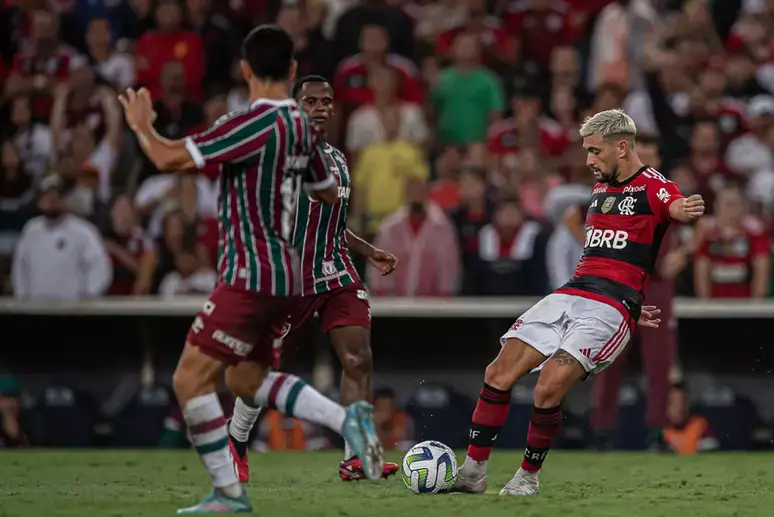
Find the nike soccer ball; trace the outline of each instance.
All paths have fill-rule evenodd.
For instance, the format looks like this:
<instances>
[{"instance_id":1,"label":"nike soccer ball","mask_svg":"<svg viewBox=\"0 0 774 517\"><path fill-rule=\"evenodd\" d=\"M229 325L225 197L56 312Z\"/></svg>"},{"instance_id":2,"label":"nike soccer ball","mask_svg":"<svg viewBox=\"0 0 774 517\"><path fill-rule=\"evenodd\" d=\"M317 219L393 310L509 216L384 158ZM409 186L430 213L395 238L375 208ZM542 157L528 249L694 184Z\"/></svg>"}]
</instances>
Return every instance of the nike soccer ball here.
<instances>
[{"instance_id":1,"label":"nike soccer ball","mask_svg":"<svg viewBox=\"0 0 774 517\"><path fill-rule=\"evenodd\" d=\"M402 479L407 487L416 493L437 493L451 488L456 478L457 470L457 463L453 451L445 445L437 441L425 441L414 446L404 457L401 466Z\"/></svg>"}]
</instances>

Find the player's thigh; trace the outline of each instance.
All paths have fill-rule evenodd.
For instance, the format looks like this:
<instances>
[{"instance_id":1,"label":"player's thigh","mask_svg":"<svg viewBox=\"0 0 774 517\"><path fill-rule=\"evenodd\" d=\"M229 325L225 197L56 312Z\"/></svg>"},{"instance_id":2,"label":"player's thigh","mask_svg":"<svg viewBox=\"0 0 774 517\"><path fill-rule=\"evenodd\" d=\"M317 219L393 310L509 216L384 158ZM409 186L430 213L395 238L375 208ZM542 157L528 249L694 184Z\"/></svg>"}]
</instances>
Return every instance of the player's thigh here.
<instances>
[{"instance_id":1,"label":"player's thigh","mask_svg":"<svg viewBox=\"0 0 774 517\"><path fill-rule=\"evenodd\" d=\"M270 365L273 358L271 342L265 338L273 332L273 328L282 327L286 319L291 302L291 298L274 297L255 292L236 289L227 284L220 284L213 292L201 311L197 315L186 339L190 344L199 348L201 352L229 365L248 360L254 362Z\"/></svg>"},{"instance_id":2,"label":"player's thigh","mask_svg":"<svg viewBox=\"0 0 774 517\"><path fill-rule=\"evenodd\" d=\"M631 337L630 321L616 309L609 305L593 300L579 298L577 303L573 305L570 315L570 324L565 334L560 348L565 351L578 361L589 375L597 374L613 363L625 348Z\"/></svg>"},{"instance_id":3,"label":"player's thigh","mask_svg":"<svg viewBox=\"0 0 774 517\"><path fill-rule=\"evenodd\" d=\"M561 344L561 332L566 310L566 301L563 295L552 294L539 301L514 322L507 332L500 339L501 345L505 346L509 339L515 338L528 345L544 356L549 357L558 350Z\"/></svg>"},{"instance_id":4,"label":"player's thigh","mask_svg":"<svg viewBox=\"0 0 774 517\"><path fill-rule=\"evenodd\" d=\"M216 391L217 386L223 367L223 362L219 359L204 353L199 347L186 343L173 376L173 384L179 403L183 405L192 398Z\"/></svg>"},{"instance_id":5,"label":"player's thigh","mask_svg":"<svg viewBox=\"0 0 774 517\"><path fill-rule=\"evenodd\" d=\"M301 345L307 326L314 316L321 302L318 296L305 296L294 298L280 334L276 330L272 333L273 339L274 363L272 367L276 370L287 370Z\"/></svg>"},{"instance_id":6,"label":"player's thigh","mask_svg":"<svg viewBox=\"0 0 774 517\"><path fill-rule=\"evenodd\" d=\"M226 386L236 397L252 399L260 387L269 368L269 366L265 364L247 360L229 366L226 370L225 378Z\"/></svg>"},{"instance_id":7,"label":"player's thigh","mask_svg":"<svg viewBox=\"0 0 774 517\"><path fill-rule=\"evenodd\" d=\"M370 343L370 332L371 322L370 305L366 291L362 285L352 284L326 294L318 311L321 320L323 331L328 334L345 371L352 373L370 371L372 362Z\"/></svg>"}]
</instances>

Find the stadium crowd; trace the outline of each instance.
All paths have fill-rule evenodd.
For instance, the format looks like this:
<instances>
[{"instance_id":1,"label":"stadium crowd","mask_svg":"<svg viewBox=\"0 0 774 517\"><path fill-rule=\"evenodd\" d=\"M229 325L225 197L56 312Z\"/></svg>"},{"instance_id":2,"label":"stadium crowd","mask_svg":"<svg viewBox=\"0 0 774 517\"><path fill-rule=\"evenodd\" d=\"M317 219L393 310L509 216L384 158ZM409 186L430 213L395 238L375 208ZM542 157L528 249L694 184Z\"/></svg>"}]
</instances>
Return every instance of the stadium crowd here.
<instances>
[{"instance_id":1,"label":"stadium crowd","mask_svg":"<svg viewBox=\"0 0 774 517\"><path fill-rule=\"evenodd\" d=\"M174 139L202 130L225 113L247 108L247 91L238 74L239 40L256 23L275 22L290 33L296 44L300 75L317 74L328 77L335 89L337 114L330 141L348 154L353 183L350 229L397 255L401 265L393 276L366 275L370 289L376 296L540 295L568 280L580 255L584 238L583 217L592 182L576 129L587 114L621 106L637 121L639 154L688 193L702 193L711 213L695 228L677 228L669 238L664 261L681 294L703 297L763 297L773 295L770 236L774 230L774 86L774 2L767 0L290 0L5 0L0 15L0 79L3 85L0 125L0 291L26 299L73 299L110 295L207 293L216 282L217 230L217 170L158 174L125 128L115 92L133 84L148 87L155 100L157 131Z\"/></svg>"}]
</instances>

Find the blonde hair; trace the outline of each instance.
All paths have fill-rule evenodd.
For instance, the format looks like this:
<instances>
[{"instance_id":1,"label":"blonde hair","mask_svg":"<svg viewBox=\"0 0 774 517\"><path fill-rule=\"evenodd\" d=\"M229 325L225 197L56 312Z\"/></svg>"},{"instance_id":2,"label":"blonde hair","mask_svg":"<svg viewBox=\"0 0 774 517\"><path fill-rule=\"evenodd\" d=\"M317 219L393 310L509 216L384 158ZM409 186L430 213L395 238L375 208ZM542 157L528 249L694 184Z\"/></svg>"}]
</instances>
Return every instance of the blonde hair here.
<instances>
[{"instance_id":1,"label":"blonde hair","mask_svg":"<svg viewBox=\"0 0 774 517\"><path fill-rule=\"evenodd\" d=\"M636 135L636 125L632 118L620 109L605 110L585 119L579 131L580 136L584 138L593 135L598 135L604 138L615 136L627 137L627 139L633 140Z\"/></svg>"}]
</instances>

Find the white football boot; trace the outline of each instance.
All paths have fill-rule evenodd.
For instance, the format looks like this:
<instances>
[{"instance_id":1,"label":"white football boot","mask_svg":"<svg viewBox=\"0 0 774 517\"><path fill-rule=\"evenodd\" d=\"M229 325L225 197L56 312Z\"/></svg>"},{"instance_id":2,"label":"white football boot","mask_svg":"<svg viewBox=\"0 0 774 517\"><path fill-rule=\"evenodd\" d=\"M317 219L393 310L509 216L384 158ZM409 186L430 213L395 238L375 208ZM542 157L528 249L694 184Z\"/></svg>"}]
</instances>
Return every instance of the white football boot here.
<instances>
[{"instance_id":1,"label":"white football boot","mask_svg":"<svg viewBox=\"0 0 774 517\"><path fill-rule=\"evenodd\" d=\"M486 490L487 483L486 478L486 461L477 462L466 456L463 465L458 469L456 479L451 491L456 493L483 494Z\"/></svg>"},{"instance_id":2,"label":"white football boot","mask_svg":"<svg viewBox=\"0 0 774 517\"><path fill-rule=\"evenodd\" d=\"M539 491L539 484L538 473L529 472L519 468L513 477L500 492L500 496L530 496L537 495Z\"/></svg>"}]
</instances>

